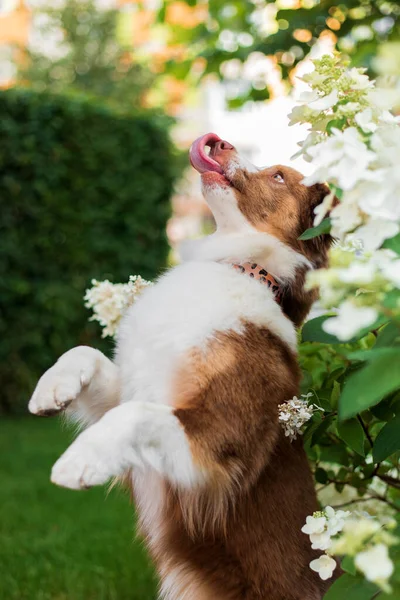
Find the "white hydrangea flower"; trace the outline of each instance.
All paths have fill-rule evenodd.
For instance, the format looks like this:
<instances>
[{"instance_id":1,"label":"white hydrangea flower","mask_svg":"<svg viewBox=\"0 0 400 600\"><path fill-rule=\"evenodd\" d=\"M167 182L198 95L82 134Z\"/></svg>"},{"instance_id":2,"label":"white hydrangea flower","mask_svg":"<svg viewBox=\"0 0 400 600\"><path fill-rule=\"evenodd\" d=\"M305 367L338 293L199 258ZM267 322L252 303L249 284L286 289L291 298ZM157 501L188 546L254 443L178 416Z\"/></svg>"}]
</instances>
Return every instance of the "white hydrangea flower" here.
<instances>
[{"instance_id":1,"label":"white hydrangea flower","mask_svg":"<svg viewBox=\"0 0 400 600\"><path fill-rule=\"evenodd\" d=\"M371 133L375 132L377 128L377 125L373 118L372 108L368 108L358 113L355 116L355 121L363 131L367 133Z\"/></svg>"},{"instance_id":2,"label":"white hydrangea flower","mask_svg":"<svg viewBox=\"0 0 400 600\"><path fill-rule=\"evenodd\" d=\"M379 543L366 550L361 552L356 555L354 560L356 568L361 572L362 572L366 579L379 585L384 589L388 587L387 582L393 573L394 571L394 565L389 555L388 547L384 543Z\"/></svg>"},{"instance_id":3,"label":"white hydrangea flower","mask_svg":"<svg viewBox=\"0 0 400 600\"><path fill-rule=\"evenodd\" d=\"M295 396L290 400L278 406L278 419L285 433L285 436L290 438L291 441L295 440L298 434L301 434L301 429L304 424L309 421L316 410L320 408L307 402L308 398L312 396L312 392L298 398Z\"/></svg>"},{"instance_id":4,"label":"white hydrangea flower","mask_svg":"<svg viewBox=\"0 0 400 600\"><path fill-rule=\"evenodd\" d=\"M332 554L343 555L348 555L353 556L363 548L366 542L372 538L381 528L380 522L376 519L372 518L368 515L368 516L356 518L357 517L350 518L345 521L341 535L333 543L331 548Z\"/></svg>"},{"instance_id":5,"label":"white hydrangea flower","mask_svg":"<svg viewBox=\"0 0 400 600\"><path fill-rule=\"evenodd\" d=\"M340 105L337 110L337 115L340 116L346 116L351 117L356 114L355 119L356 119L361 110L361 104L358 102L348 102L348 103Z\"/></svg>"},{"instance_id":6,"label":"white hydrangea flower","mask_svg":"<svg viewBox=\"0 0 400 600\"><path fill-rule=\"evenodd\" d=\"M301 530L305 534L309 535L312 549L328 550L331 546L332 542L331 538L342 530L346 520L350 514L349 512L341 511L342 510L336 511L328 505L323 512L318 512L311 516L307 516L306 523Z\"/></svg>"},{"instance_id":7,"label":"white hydrangea flower","mask_svg":"<svg viewBox=\"0 0 400 600\"><path fill-rule=\"evenodd\" d=\"M299 102L308 104L313 102L319 99L319 94L317 90L314 90L310 91L305 91L301 93L298 100Z\"/></svg>"},{"instance_id":8,"label":"white hydrangea flower","mask_svg":"<svg viewBox=\"0 0 400 600\"><path fill-rule=\"evenodd\" d=\"M115 336L122 316L128 307L133 304L138 297L143 293L144 289L154 284L143 279L140 275L130 276L128 283L124 284L114 284L107 280L100 282L94 279L92 281L92 288L87 290L84 297L86 307L92 309L94 314L90 319L98 321L103 328L102 337Z\"/></svg>"},{"instance_id":9,"label":"white hydrangea flower","mask_svg":"<svg viewBox=\"0 0 400 600\"><path fill-rule=\"evenodd\" d=\"M314 67L314 70L310 72L303 75L300 79L305 82L311 85L318 86L320 86L327 79L327 75L325 74L319 73Z\"/></svg>"},{"instance_id":10,"label":"white hydrangea flower","mask_svg":"<svg viewBox=\"0 0 400 600\"><path fill-rule=\"evenodd\" d=\"M313 571L318 573L319 577L323 580L327 580L331 578L335 569L337 565L336 561L331 557L326 554L322 554L319 558L314 560L310 562L310 567Z\"/></svg>"},{"instance_id":11,"label":"white hydrangea flower","mask_svg":"<svg viewBox=\"0 0 400 600\"><path fill-rule=\"evenodd\" d=\"M332 129L332 135L322 142L314 146L307 149L307 153L312 159L313 164L316 166L316 171L304 180L305 185L310 185L328 180L344 190L349 190L353 188L359 180L370 179L370 174L368 168L375 158L374 152L370 151L363 141L359 133L356 128L351 127L342 132L336 129Z\"/></svg>"},{"instance_id":12,"label":"white hydrangea flower","mask_svg":"<svg viewBox=\"0 0 400 600\"><path fill-rule=\"evenodd\" d=\"M385 591L390 590L389 579L393 572L393 564L389 556L388 547L399 541L386 530L397 526L394 518L378 520L367 514L357 517L348 511L336 510L328 505L324 511L315 513L307 517L306 522L301 531L309 536L313 548L327 551L317 559L311 562L309 566L313 571L317 572L322 579L329 579L336 567L336 562L331 555L350 556L355 558L355 567L365 575L367 579L377 584Z\"/></svg>"},{"instance_id":13,"label":"white hydrangea flower","mask_svg":"<svg viewBox=\"0 0 400 600\"><path fill-rule=\"evenodd\" d=\"M307 516L306 520L306 524L302 527L301 531L307 535L311 535L320 534L324 532L327 524L327 520L326 516L322 513L314 513L314 516Z\"/></svg>"},{"instance_id":14,"label":"white hydrangea flower","mask_svg":"<svg viewBox=\"0 0 400 600\"><path fill-rule=\"evenodd\" d=\"M396 172L396 168L392 167L388 169L380 169L372 172L369 181L360 181L357 186L346 195L344 205L351 203L358 208L359 214L359 222L365 221L365 217L370 218L384 219L390 221L396 221L400 220L400 208L398 202L399 199L397 186L400 185L400 174ZM362 216L363 212L366 215Z\"/></svg>"},{"instance_id":15,"label":"white hydrangea flower","mask_svg":"<svg viewBox=\"0 0 400 600\"><path fill-rule=\"evenodd\" d=\"M328 550L331 545L331 536L329 531L325 531L321 533L310 534L310 538L311 544L311 548L315 550Z\"/></svg>"},{"instance_id":16,"label":"white hydrangea flower","mask_svg":"<svg viewBox=\"0 0 400 600\"><path fill-rule=\"evenodd\" d=\"M331 232L333 236L339 239L343 239L344 235L349 231L353 230L362 223L362 217L360 213L359 206L356 199L350 199L346 202L342 202L333 208L330 214L330 217L332 221L332 227Z\"/></svg>"},{"instance_id":17,"label":"white hydrangea flower","mask_svg":"<svg viewBox=\"0 0 400 600\"><path fill-rule=\"evenodd\" d=\"M397 163L400 152L400 119L389 112L398 103L400 96L400 84L395 90L388 87L376 89L374 82L369 80L364 69L348 69L338 56L327 55L314 61L315 70L302 77L311 89L300 96L301 106L293 110L293 121L311 124L311 130L296 156L301 156L314 167L314 172L303 181L307 185L326 182L339 190L340 203L333 207L328 197L316 208L314 224L318 225L328 212L332 222L331 235L342 242L358 240L367 256L363 266L344 261L339 270L333 266L308 275L309 288L319 286L322 305L328 308L339 307L338 315L324 323L324 330L335 333L343 342L376 319L378 312L384 312L383 301L385 293L399 286L398 266L393 258L385 265L374 262L373 258L385 241L400 233L400 170ZM341 130L327 127L331 122L338 122ZM391 309L400 313L400 307ZM348 301L350 297L356 300L352 303Z\"/></svg>"},{"instance_id":18,"label":"white hydrangea flower","mask_svg":"<svg viewBox=\"0 0 400 600\"><path fill-rule=\"evenodd\" d=\"M366 224L358 228L356 232L357 237L361 240L366 251L373 251L378 249L386 239L390 239L399 233L400 228L398 223L389 221L382 219L370 219Z\"/></svg>"},{"instance_id":19,"label":"white hydrangea flower","mask_svg":"<svg viewBox=\"0 0 400 600\"><path fill-rule=\"evenodd\" d=\"M315 112L321 112L328 109L333 107L338 103L339 99L338 91L335 88L331 93L325 96L321 97L317 96L317 98L312 101L308 101L308 105L311 110Z\"/></svg>"},{"instance_id":20,"label":"white hydrangea flower","mask_svg":"<svg viewBox=\"0 0 400 600\"><path fill-rule=\"evenodd\" d=\"M314 210L315 217L313 225L316 226L320 224L326 215L330 210L332 206L335 196L334 191L333 191L326 195L322 203L319 204Z\"/></svg>"},{"instance_id":21,"label":"white hydrangea flower","mask_svg":"<svg viewBox=\"0 0 400 600\"><path fill-rule=\"evenodd\" d=\"M332 507L328 506L325 508L325 512L327 519L327 530L330 536L334 536L340 532L341 532L345 524L346 519L352 514L348 511L344 511L340 510L335 511Z\"/></svg>"},{"instance_id":22,"label":"white hydrangea flower","mask_svg":"<svg viewBox=\"0 0 400 600\"><path fill-rule=\"evenodd\" d=\"M370 80L368 76L364 74L367 69L353 68L349 72L349 76L351 80L351 87L355 90L366 90L370 89L374 87L374 82Z\"/></svg>"},{"instance_id":23,"label":"white hydrangea flower","mask_svg":"<svg viewBox=\"0 0 400 600\"><path fill-rule=\"evenodd\" d=\"M337 273L339 280L345 283L349 283L359 285L365 285L373 282L375 278L377 270L377 267L374 263L370 262L365 263L361 262L353 262L348 268L344 269L338 269Z\"/></svg>"},{"instance_id":24,"label":"white hydrangea flower","mask_svg":"<svg viewBox=\"0 0 400 600\"><path fill-rule=\"evenodd\" d=\"M337 316L327 319L322 326L326 332L335 336L342 341L346 341L352 338L360 330L373 324L378 319L378 312L373 307L357 306L350 300L345 300L339 307Z\"/></svg>"},{"instance_id":25,"label":"white hydrangea flower","mask_svg":"<svg viewBox=\"0 0 400 600\"><path fill-rule=\"evenodd\" d=\"M393 283L396 287L400 288L400 259L392 260L393 261L382 263L381 268L383 273L391 283Z\"/></svg>"}]
</instances>

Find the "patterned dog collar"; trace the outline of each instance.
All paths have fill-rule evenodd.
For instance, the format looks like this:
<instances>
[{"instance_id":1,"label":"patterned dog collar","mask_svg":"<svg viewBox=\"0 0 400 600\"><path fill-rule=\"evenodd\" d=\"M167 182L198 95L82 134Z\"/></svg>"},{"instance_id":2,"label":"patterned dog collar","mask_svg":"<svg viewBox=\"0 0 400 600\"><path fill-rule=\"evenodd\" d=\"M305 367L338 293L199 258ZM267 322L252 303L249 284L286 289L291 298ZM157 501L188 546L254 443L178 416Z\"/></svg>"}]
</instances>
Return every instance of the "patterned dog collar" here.
<instances>
[{"instance_id":1,"label":"patterned dog collar","mask_svg":"<svg viewBox=\"0 0 400 600\"><path fill-rule=\"evenodd\" d=\"M277 302L280 303L281 299L281 290L280 286L272 275L265 269L261 266L256 263L243 262L245 263L239 263L231 264L234 268L242 273L246 274L255 279L268 286L272 291L274 295Z\"/></svg>"}]
</instances>

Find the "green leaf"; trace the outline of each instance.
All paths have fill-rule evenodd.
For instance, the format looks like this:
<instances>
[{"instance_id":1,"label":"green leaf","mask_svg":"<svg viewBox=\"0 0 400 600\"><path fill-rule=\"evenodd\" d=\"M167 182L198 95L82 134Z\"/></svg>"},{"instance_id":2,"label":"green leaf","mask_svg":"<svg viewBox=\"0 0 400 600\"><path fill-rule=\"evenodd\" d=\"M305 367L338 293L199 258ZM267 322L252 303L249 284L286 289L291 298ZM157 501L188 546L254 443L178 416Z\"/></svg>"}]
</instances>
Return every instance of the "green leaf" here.
<instances>
[{"instance_id":1,"label":"green leaf","mask_svg":"<svg viewBox=\"0 0 400 600\"><path fill-rule=\"evenodd\" d=\"M340 395L341 387L339 382L338 381L334 381L330 400L331 405L333 409L336 409L337 407Z\"/></svg>"},{"instance_id":2,"label":"green leaf","mask_svg":"<svg viewBox=\"0 0 400 600\"><path fill-rule=\"evenodd\" d=\"M323 600L369 600L376 594L378 590L377 586L365 580L360 576L353 576L347 573L343 575L333 584L325 595Z\"/></svg>"},{"instance_id":3,"label":"green leaf","mask_svg":"<svg viewBox=\"0 0 400 600\"><path fill-rule=\"evenodd\" d=\"M313 380L312 376L310 372L304 369L302 369L301 389L301 393L302 393L306 394L312 386L313 384Z\"/></svg>"},{"instance_id":4,"label":"green leaf","mask_svg":"<svg viewBox=\"0 0 400 600\"><path fill-rule=\"evenodd\" d=\"M400 600L400 586L396 586L392 591L390 594L385 594L382 598L381 600Z\"/></svg>"},{"instance_id":5,"label":"green leaf","mask_svg":"<svg viewBox=\"0 0 400 600\"><path fill-rule=\"evenodd\" d=\"M356 575L356 569L353 558L349 556L345 556L341 562L341 568L346 572L352 575Z\"/></svg>"},{"instance_id":6,"label":"green leaf","mask_svg":"<svg viewBox=\"0 0 400 600\"><path fill-rule=\"evenodd\" d=\"M347 122L348 121L344 118L340 119L337 119L329 121L326 127L327 132L330 134L332 133L332 129L338 129L341 131L346 126Z\"/></svg>"},{"instance_id":7,"label":"green leaf","mask_svg":"<svg viewBox=\"0 0 400 600\"><path fill-rule=\"evenodd\" d=\"M323 323L329 318L333 315L323 315L310 320L305 323L302 329L302 342L317 342L329 344L336 344L341 343L336 337L330 334L325 332L322 328Z\"/></svg>"},{"instance_id":8,"label":"green leaf","mask_svg":"<svg viewBox=\"0 0 400 600\"><path fill-rule=\"evenodd\" d=\"M298 239L304 241L312 239L320 235L325 234L330 232L331 226L331 218L325 218L318 226L310 228L303 232Z\"/></svg>"},{"instance_id":9,"label":"green leaf","mask_svg":"<svg viewBox=\"0 0 400 600\"><path fill-rule=\"evenodd\" d=\"M394 322L390 322L380 330L374 348L380 348L394 345L396 341L400 341L400 329L398 325Z\"/></svg>"},{"instance_id":10,"label":"green leaf","mask_svg":"<svg viewBox=\"0 0 400 600\"><path fill-rule=\"evenodd\" d=\"M318 407L322 408L325 413L331 413L333 408L334 410L336 406L331 405L331 401L327 398L323 396L319 395L318 396L314 402Z\"/></svg>"},{"instance_id":11,"label":"green leaf","mask_svg":"<svg viewBox=\"0 0 400 600\"><path fill-rule=\"evenodd\" d=\"M391 310L396 310L400 305L400 293L398 289L393 289L385 294L383 301L383 306Z\"/></svg>"},{"instance_id":12,"label":"green leaf","mask_svg":"<svg viewBox=\"0 0 400 600\"><path fill-rule=\"evenodd\" d=\"M394 348L389 350L382 355L380 354L374 358L365 366L349 377L348 381L345 383L341 397L339 401L339 413L340 419L347 419L380 402L386 395L397 390L400 386L400 348Z\"/></svg>"},{"instance_id":13,"label":"green leaf","mask_svg":"<svg viewBox=\"0 0 400 600\"><path fill-rule=\"evenodd\" d=\"M375 441L373 451L374 462L381 462L399 450L400 450L400 415L398 415L386 424L379 433Z\"/></svg>"},{"instance_id":14,"label":"green leaf","mask_svg":"<svg viewBox=\"0 0 400 600\"><path fill-rule=\"evenodd\" d=\"M312 438L312 442L311 446L319 442L334 420L336 418L332 415L330 415L323 419L316 430L314 432Z\"/></svg>"},{"instance_id":15,"label":"green leaf","mask_svg":"<svg viewBox=\"0 0 400 600\"><path fill-rule=\"evenodd\" d=\"M320 412L316 412L318 413L315 413L311 421L307 424L306 428L302 437L304 442L308 442L312 437L312 436L316 430L317 430L320 425L322 421L322 416Z\"/></svg>"},{"instance_id":16,"label":"green leaf","mask_svg":"<svg viewBox=\"0 0 400 600\"><path fill-rule=\"evenodd\" d=\"M338 339L335 336L325 332L322 327L323 323L334 315L322 315L306 322L302 329L302 342L316 342L330 344L345 344L352 343L359 340L365 336L371 331L382 325L385 321L381 317L372 325L359 331L359 333L345 342Z\"/></svg>"},{"instance_id":17,"label":"green leaf","mask_svg":"<svg viewBox=\"0 0 400 600\"><path fill-rule=\"evenodd\" d=\"M395 236L389 239L385 240L385 241L382 246L384 248L390 249L398 254L400 254L400 233Z\"/></svg>"},{"instance_id":18,"label":"green leaf","mask_svg":"<svg viewBox=\"0 0 400 600\"><path fill-rule=\"evenodd\" d=\"M370 412L380 421L390 421L396 414L396 404L390 396L375 406L370 408Z\"/></svg>"},{"instance_id":19,"label":"green leaf","mask_svg":"<svg viewBox=\"0 0 400 600\"><path fill-rule=\"evenodd\" d=\"M321 461L329 463L342 465L347 466L349 465L349 457L346 450L346 446L341 442L339 444L322 447L320 455Z\"/></svg>"},{"instance_id":20,"label":"green leaf","mask_svg":"<svg viewBox=\"0 0 400 600\"><path fill-rule=\"evenodd\" d=\"M364 444L366 437L363 429L359 421L355 418L347 421L341 422L338 423L338 433L341 439L346 442L349 447L360 455L365 456Z\"/></svg>"},{"instance_id":21,"label":"green leaf","mask_svg":"<svg viewBox=\"0 0 400 600\"><path fill-rule=\"evenodd\" d=\"M371 349L363 350L359 350L346 354L346 357L350 360L354 360L358 361L367 362L380 357L390 356L393 350L392 348L388 347L379 347L379 349L375 346Z\"/></svg>"},{"instance_id":22,"label":"green leaf","mask_svg":"<svg viewBox=\"0 0 400 600\"><path fill-rule=\"evenodd\" d=\"M315 479L318 483L322 484L326 484L328 480L328 475L325 469L319 468L317 468L315 472Z\"/></svg>"}]
</instances>

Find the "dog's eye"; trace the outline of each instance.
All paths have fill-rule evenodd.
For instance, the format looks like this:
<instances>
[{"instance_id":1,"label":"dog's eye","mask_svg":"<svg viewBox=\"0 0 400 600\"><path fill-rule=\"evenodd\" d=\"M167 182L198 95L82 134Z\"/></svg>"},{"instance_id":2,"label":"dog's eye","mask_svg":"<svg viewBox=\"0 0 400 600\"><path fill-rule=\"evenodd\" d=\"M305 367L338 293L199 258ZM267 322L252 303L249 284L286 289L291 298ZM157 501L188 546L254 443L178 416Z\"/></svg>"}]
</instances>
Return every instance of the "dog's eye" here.
<instances>
[{"instance_id":1,"label":"dog's eye","mask_svg":"<svg viewBox=\"0 0 400 600\"><path fill-rule=\"evenodd\" d=\"M277 173L273 175L273 179L278 183L284 183L284 178L282 174L281 173Z\"/></svg>"}]
</instances>

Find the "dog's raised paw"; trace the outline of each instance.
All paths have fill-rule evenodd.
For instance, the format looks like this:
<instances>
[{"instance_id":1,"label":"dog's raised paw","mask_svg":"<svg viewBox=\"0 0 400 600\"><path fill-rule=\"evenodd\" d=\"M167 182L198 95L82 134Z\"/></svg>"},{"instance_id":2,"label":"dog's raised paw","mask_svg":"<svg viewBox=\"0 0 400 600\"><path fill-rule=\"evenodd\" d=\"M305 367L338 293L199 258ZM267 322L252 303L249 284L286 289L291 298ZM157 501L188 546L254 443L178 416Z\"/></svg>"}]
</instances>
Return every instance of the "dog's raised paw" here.
<instances>
[{"instance_id":1,"label":"dog's raised paw","mask_svg":"<svg viewBox=\"0 0 400 600\"><path fill-rule=\"evenodd\" d=\"M39 416L52 416L66 409L69 404L76 398L82 389L82 385L79 377L63 373L57 373L56 365L45 373L39 381L30 401L28 407L30 412Z\"/></svg>"},{"instance_id":2,"label":"dog's raised paw","mask_svg":"<svg viewBox=\"0 0 400 600\"><path fill-rule=\"evenodd\" d=\"M31 413L40 416L52 416L66 409L79 395L84 387L89 384L93 376L95 369L95 360L91 349L85 349L77 348L63 355L60 360L41 377L27 407Z\"/></svg>"},{"instance_id":3,"label":"dog's raised paw","mask_svg":"<svg viewBox=\"0 0 400 600\"><path fill-rule=\"evenodd\" d=\"M53 467L51 475L51 481L58 486L76 490L81 490L89 488L96 485L100 485L107 482L110 476L105 469L100 468L100 464L93 450L81 448L77 449L70 447L60 458Z\"/></svg>"}]
</instances>

